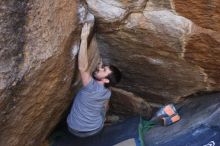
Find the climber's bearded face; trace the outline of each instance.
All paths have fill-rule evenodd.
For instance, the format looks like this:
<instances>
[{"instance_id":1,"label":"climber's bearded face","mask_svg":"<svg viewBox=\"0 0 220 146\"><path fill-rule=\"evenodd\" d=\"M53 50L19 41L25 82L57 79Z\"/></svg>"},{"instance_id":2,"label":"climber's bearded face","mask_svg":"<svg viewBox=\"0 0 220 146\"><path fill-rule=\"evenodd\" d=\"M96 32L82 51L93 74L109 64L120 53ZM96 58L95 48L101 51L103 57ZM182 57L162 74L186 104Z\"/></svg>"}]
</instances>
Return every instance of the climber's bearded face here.
<instances>
[{"instance_id":1,"label":"climber's bearded face","mask_svg":"<svg viewBox=\"0 0 220 146\"><path fill-rule=\"evenodd\" d=\"M112 71L110 70L109 66L100 66L96 68L96 69L92 74L93 78L99 81L101 81L101 80L106 78L109 74L111 74Z\"/></svg>"}]
</instances>

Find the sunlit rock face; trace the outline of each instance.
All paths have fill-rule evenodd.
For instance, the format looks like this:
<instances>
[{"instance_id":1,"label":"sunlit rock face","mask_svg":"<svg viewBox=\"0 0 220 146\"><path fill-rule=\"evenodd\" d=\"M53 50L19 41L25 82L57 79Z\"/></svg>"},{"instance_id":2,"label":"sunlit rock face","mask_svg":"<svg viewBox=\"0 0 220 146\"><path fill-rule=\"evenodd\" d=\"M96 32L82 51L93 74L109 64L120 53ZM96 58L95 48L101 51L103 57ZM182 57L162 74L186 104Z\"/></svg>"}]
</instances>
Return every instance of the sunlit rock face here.
<instances>
[{"instance_id":1,"label":"sunlit rock face","mask_svg":"<svg viewBox=\"0 0 220 146\"><path fill-rule=\"evenodd\" d=\"M209 84L208 88L212 90L219 90L220 80L219 76L220 68L219 66L220 62L219 56L220 54L219 49L220 51L220 32L219 34L220 28L220 1L215 0L206 2L201 0L199 1L194 1L188 0L184 2L179 0L174 0L175 7L177 13L189 19L197 26L194 31L188 39L185 48L186 49L184 58L188 61L199 66L204 69L204 71L207 75L207 79L209 80Z\"/></svg>"},{"instance_id":2,"label":"sunlit rock face","mask_svg":"<svg viewBox=\"0 0 220 146\"><path fill-rule=\"evenodd\" d=\"M87 0L87 2L90 12L93 13L96 19L98 35L98 45L105 62L110 62L118 66L121 70L123 74L123 78L121 83L118 87L126 91L132 92L140 97L152 102L162 103L173 102L178 102L181 98L200 91L208 91L219 90L220 85L219 74L220 70L219 65L220 42L219 29L220 2L214 0L208 4L202 1L195 2L190 0L186 1L175 0L171 1L167 0L151 0L147 1L141 0L132 1L122 0L92 0L94 1Z\"/></svg>"},{"instance_id":3,"label":"sunlit rock face","mask_svg":"<svg viewBox=\"0 0 220 146\"><path fill-rule=\"evenodd\" d=\"M118 87L113 89L111 108L114 113L128 116L138 114L145 116L150 116L149 105L160 106L156 103L178 102L183 97L201 91L210 91L219 90L220 84L219 74L220 70L220 41L219 28L220 2L216 0L208 2L199 1L163 0L87 0L88 9L95 17L96 22L97 42L93 36L89 49L90 71L95 67L99 59L99 55L96 49L98 46L105 63L112 63L119 67L123 74L123 78ZM72 100L72 95L78 87L79 80L76 67L76 55L79 48L81 27L87 13L87 7L83 5L77 0L37 0L12 0L8 1L2 0L0 4L0 83L0 146L26 146L33 145L39 146L59 121L63 112L70 104Z\"/></svg>"},{"instance_id":4,"label":"sunlit rock face","mask_svg":"<svg viewBox=\"0 0 220 146\"><path fill-rule=\"evenodd\" d=\"M0 61L0 146L39 146L53 128L59 121L63 112L68 106L72 100L69 95L73 75L75 58L74 55L74 41L79 37L79 33L77 16L78 2L74 0L65 0L47 1L41 0L37 1L31 0L14 0L6 1L4 0L0 2L0 35L1 39Z\"/></svg>"}]
</instances>

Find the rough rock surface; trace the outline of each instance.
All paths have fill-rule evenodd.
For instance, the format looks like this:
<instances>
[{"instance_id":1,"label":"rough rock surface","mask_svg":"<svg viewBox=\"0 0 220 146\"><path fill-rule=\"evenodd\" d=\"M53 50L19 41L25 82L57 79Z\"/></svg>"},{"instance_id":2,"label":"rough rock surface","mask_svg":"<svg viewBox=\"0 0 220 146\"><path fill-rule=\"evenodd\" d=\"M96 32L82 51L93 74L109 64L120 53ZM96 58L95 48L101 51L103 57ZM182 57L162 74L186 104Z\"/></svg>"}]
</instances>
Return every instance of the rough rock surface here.
<instances>
[{"instance_id":1,"label":"rough rock surface","mask_svg":"<svg viewBox=\"0 0 220 146\"><path fill-rule=\"evenodd\" d=\"M25 0L4 0L0 2L0 49L0 132L0 146L31 146L35 145L39 146L51 130L59 121L63 112L70 103L71 99L69 96L74 68L74 56L71 56L71 49L72 43L79 35L76 28L78 24L77 16L78 2L74 0L43 1Z\"/></svg>"},{"instance_id":2,"label":"rough rock surface","mask_svg":"<svg viewBox=\"0 0 220 146\"><path fill-rule=\"evenodd\" d=\"M132 1L122 0L118 1L114 0L87 0L89 10L94 14L97 19L98 43L102 55L106 62L110 62L117 65L122 70L124 78L118 87L126 91L132 92L137 95L149 101L160 103L177 102L183 97L202 91L211 91L220 89L220 84L219 75L220 70L219 66L220 41L219 28L220 2L216 0L208 2L187 0L187 1L176 0L172 1L168 0L148 0L150 1L142 0Z\"/></svg>"},{"instance_id":3,"label":"rough rock surface","mask_svg":"<svg viewBox=\"0 0 220 146\"><path fill-rule=\"evenodd\" d=\"M148 117L150 116L152 111L151 106L150 104L140 97L135 96L133 93L122 90L121 89L113 88L112 90L113 92L110 104L110 114L112 111L114 115L115 114L123 116L128 116L128 117L133 115L133 116L138 114L139 115L146 117Z\"/></svg>"},{"instance_id":4,"label":"rough rock surface","mask_svg":"<svg viewBox=\"0 0 220 146\"><path fill-rule=\"evenodd\" d=\"M219 27L220 16L220 2L216 0L205 2L201 0L197 1L188 0L184 1L178 0L138 0L134 1L124 0L86 0L89 9L96 19L97 42L94 36L89 51L90 56L91 70L98 61L97 43L103 58L106 63L110 62L118 66L124 75L119 87L114 89L112 107L117 114L138 114L145 115L149 107L147 101L157 103L178 102L183 97L201 91L216 91L220 89L219 67L220 43ZM85 7L77 0L37 0L1 0L0 5L0 94L0 145L9 146L34 145L39 146L59 121L63 112L71 102L70 92L72 88L77 89L79 81L75 67L75 56L78 50L81 24L84 20L87 12ZM150 104L156 106L158 104Z\"/></svg>"}]
</instances>

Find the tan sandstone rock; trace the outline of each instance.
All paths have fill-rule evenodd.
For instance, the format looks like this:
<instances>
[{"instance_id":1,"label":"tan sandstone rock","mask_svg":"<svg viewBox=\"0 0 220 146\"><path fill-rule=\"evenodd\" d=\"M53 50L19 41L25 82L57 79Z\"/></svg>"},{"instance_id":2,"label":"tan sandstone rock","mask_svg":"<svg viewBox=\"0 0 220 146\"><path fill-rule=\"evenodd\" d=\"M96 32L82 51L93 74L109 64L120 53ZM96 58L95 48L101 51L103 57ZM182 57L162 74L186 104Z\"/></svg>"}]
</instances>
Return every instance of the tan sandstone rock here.
<instances>
[{"instance_id":1,"label":"tan sandstone rock","mask_svg":"<svg viewBox=\"0 0 220 146\"><path fill-rule=\"evenodd\" d=\"M118 87L126 91L132 92L138 96L143 98L148 101L159 103L178 102L183 97L202 91L208 91L219 90L219 80L218 73L220 72L219 67L219 37L218 33L219 20L219 3L217 0L206 4L206 2L200 1L195 2L190 0L186 1L174 0L175 1L166 0L132 1L100 0L91 1L87 0L90 11L94 14L97 19L98 43L101 53L106 62L110 62L117 65L122 70L124 78Z\"/></svg>"},{"instance_id":2,"label":"tan sandstone rock","mask_svg":"<svg viewBox=\"0 0 220 146\"><path fill-rule=\"evenodd\" d=\"M7 1L0 1L0 31L1 40L0 63L0 146L39 146L45 139L54 127L59 121L63 112L71 102L70 92L75 60L71 52L72 45L74 40L79 37L78 21L77 17L78 1L72 0L62 0L54 1L48 0L44 1L40 0L20 1L15 0Z\"/></svg>"},{"instance_id":3,"label":"tan sandstone rock","mask_svg":"<svg viewBox=\"0 0 220 146\"><path fill-rule=\"evenodd\" d=\"M220 87L219 68L220 43L219 26L220 4L218 0L209 1L175 0L138 0L134 1L126 0L86 0L90 12L96 17L96 36L92 37L89 50L90 58L90 70L92 71L99 60L98 47L105 63L112 63L119 67L123 75L122 81L113 91L112 108L116 114L133 115L138 113L145 116L149 115L149 100L154 107L169 102L179 102L184 97L202 91L219 91ZM0 145L7 146L40 145L46 138L61 118L63 113L71 103L71 96L78 89L80 81L77 72L75 59L79 48L81 24L91 17L87 12L87 8L77 0L37 0L12 0L8 1L2 0L0 4L0 48Z\"/></svg>"}]
</instances>

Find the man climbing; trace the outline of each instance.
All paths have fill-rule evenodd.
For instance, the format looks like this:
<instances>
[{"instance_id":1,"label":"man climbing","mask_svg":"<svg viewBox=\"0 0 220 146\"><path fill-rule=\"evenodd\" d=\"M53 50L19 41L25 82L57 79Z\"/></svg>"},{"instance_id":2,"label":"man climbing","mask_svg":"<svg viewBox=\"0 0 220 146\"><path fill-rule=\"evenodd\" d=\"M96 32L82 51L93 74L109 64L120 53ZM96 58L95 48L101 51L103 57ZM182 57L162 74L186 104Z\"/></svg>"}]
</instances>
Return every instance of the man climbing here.
<instances>
[{"instance_id":1,"label":"man climbing","mask_svg":"<svg viewBox=\"0 0 220 146\"><path fill-rule=\"evenodd\" d=\"M82 29L81 36L81 41L80 48L78 56L78 66L80 73L82 81L83 86L76 96L73 105L69 114L67 118L67 122L69 131L73 134L80 137L85 137L90 136L96 134L101 131L103 127L105 119L105 114L107 110L108 106L109 99L111 95L110 86L113 86L119 82L121 78L121 74L119 70L115 67L111 65L107 66L99 66L91 75L88 69L87 42L88 37L93 24L85 23Z\"/></svg>"}]
</instances>

